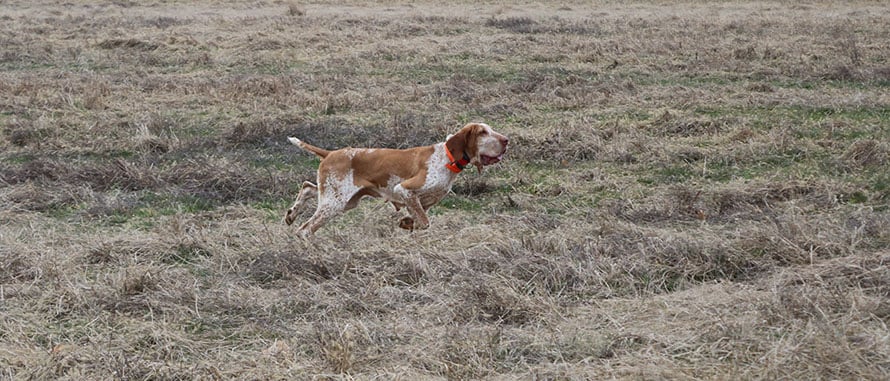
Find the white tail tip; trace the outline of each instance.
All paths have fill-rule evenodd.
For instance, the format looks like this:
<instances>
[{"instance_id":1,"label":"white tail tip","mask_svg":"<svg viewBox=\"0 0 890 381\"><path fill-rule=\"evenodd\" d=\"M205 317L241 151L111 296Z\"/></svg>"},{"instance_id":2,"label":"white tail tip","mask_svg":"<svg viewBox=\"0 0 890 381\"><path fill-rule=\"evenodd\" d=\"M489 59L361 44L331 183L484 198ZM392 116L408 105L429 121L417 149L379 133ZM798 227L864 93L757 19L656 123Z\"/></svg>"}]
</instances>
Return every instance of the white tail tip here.
<instances>
[{"instance_id":1,"label":"white tail tip","mask_svg":"<svg viewBox=\"0 0 890 381\"><path fill-rule=\"evenodd\" d=\"M301 144L301 140L295 137L288 137L288 141L293 144L298 146Z\"/></svg>"}]
</instances>

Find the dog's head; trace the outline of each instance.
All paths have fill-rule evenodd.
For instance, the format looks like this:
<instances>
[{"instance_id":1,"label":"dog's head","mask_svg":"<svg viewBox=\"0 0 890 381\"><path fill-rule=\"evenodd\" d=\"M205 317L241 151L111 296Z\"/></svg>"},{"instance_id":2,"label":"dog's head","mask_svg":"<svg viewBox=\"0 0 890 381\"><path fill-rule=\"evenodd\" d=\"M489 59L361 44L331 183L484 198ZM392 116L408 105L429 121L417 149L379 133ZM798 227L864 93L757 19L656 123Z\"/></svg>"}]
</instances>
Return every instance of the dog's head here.
<instances>
[{"instance_id":1,"label":"dog's head","mask_svg":"<svg viewBox=\"0 0 890 381\"><path fill-rule=\"evenodd\" d=\"M469 164L475 165L481 174L483 166L493 165L499 162L503 157L506 151L509 139L506 136L495 131L489 126L483 123L469 123L456 133L448 137L446 141L446 147L457 160L464 154L469 158Z\"/></svg>"}]
</instances>

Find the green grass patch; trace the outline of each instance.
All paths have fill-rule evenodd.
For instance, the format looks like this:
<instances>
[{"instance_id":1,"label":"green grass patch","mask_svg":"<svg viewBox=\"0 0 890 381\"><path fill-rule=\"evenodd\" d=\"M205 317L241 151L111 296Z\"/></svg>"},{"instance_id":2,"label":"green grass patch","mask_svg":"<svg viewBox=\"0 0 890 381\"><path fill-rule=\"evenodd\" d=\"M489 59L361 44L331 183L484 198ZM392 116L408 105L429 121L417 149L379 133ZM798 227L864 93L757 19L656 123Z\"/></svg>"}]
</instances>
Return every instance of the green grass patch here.
<instances>
[{"instance_id":1,"label":"green grass patch","mask_svg":"<svg viewBox=\"0 0 890 381\"><path fill-rule=\"evenodd\" d=\"M806 172L818 172L818 166L813 164L811 155L796 149L790 149L783 152L778 152L756 157L754 161L736 162L730 159L720 160L709 162L703 169L703 178L720 182L725 182L737 179L750 179L777 174L810 169Z\"/></svg>"},{"instance_id":2,"label":"green grass patch","mask_svg":"<svg viewBox=\"0 0 890 381\"><path fill-rule=\"evenodd\" d=\"M874 200L886 203L890 201L890 172L886 171L881 171L874 174L869 181L869 188L875 193Z\"/></svg>"},{"instance_id":3,"label":"green grass patch","mask_svg":"<svg viewBox=\"0 0 890 381\"><path fill-rule=\"evenodd\" d=\"M47 216L56 219L67 219L73 217L85 207L83 203L72 204L64 203L54 203L45 209L43 213Z\"/></svg>"},{"instance_id":4,"label":"green grass patch","mask_svg":"<svg viewBox=\"0 0 890 381\"><path fill-rule=\"evenodd\" d=\"M167 201L162 207L164 207L161 211L166 215L170 215L180 213L195 213L213 210L218 206L218 203L203 197L192 195L181 195Z\"/></svg>"},{"instance_id":5,"label":"green grass patch","mask_svg":"<svg viewBox=\"0 0 890 381\"><path fill-rule=\"evenodd\" d=\"M570 206L567 210L580 210L583 212L593 210L599 206L603 200L612 200L622 198L622 195L617 192L610 190L605 190L601 187L594 187L594 189L571 193L568 197L568 202Z\"/></svg>"},{"instance_id":6,"label":"green grass patch","mask_svg":"<svg viewBox=\"0 0 890 381\"><path fill-rule=\"evenodd\" d=\"M739 107L699 107L692 110L695 115L716 119L732 117L744 121L746 126L762 131L770 131L780 128L786 128L799 139L827 139L849 141L866 138L879 139L890 139L890 129L884 127L890 124L890 107L815 107L792 105L793 106L743 108Z\"/></svg>"},{"instance_id":7,"label":"green grass patch","mask_svg":"<svg viewBox=\"0 0 890 381\"><path fill-rule=\"evenodd\" d=\"M636 179L639 183L647 185L672 184L686 181L692 178L701 176L697 175L694 167L688 164L665 164L667 165L658 166L647 171Z\"/></svg>"},{"instance_id":8,"label":"green grass patch","mask_svg":"<svg viewBox=\"0 0 890 381\"><path fill-rule=\"evenodd\" d=\"M617 78L629 81L639 86L680 87L687 87L694 88L714 86L726 86L742 82L748 82L748 79L736 74L730 73L712 73L700 75L666 75L662 72L649 72L629 71L616 74Z\"/></svg>"},{"instance_id":9,"label":"green grass patch","mask_svg":"<svg viewBox=\"0 0 890 381\"><path fill-rule=\"evenodd\" d=\"M220 206L218 202L194 195L176 195L146 191L138 199L134 207L113 210L105 219L106 223L114 225L132 224L138 227L147 228L153 226L153 221L159 217L180 214L193 214L213 210Z\"/></svg>"},{"instance_id":10,"label":"green grass patch","mask_svg":"<svg viewBox=\"0 0 890 381\"><path fill-rule=\"evenodd\" d=\"M61 157L68 160L87 161L103 161L111 159L121 159L132 158L136 156L136 153L130 150L124 149L111 149L104 151L81 151L69 153L63 153Z\"/></svg>"},{"instance_id":11,"label":"green grass patch","mask_svg":"<svg viewBox=\"0 0 890 381\"><path fill-rule=\"evenodd\" d=\"M373 74L397 78L414 83L427 85L432 83L453 80L458 73L460 78L475 83L493 83L516 82L525 80L516 65L510 65L506 63L499 65L489 65L473 60L462 59L458 56L449 61L435 64L422 64L409 66L387 67L370 72Z\"/></svg>"},{"instance_id":12,"label":"green grass patch","mask_svg":"<svg viewBox=\"0 0 890 381\"><path fill-rule=\"evenodd\" d=\"M293 200L287 199L269 199L267 200L261 200L248 204L252 207L259 210L271 211L276 213L281 212L290 207Z\"/></svg>"},{"instance_id":13,"label":"green grass patch","mask_svg":"<svg viewBox=\"0 0 890 381\"><path fill-rule=\"evenodd\" d=\"M869 81L849 80L829 80L825 79L813 80L803 80L784 79L780 80L764 80L764 82L776 87L790 89L807 89L807 90L823 88L858 89L862 90L875 88L890 87L890 81L882 80Z\"/></svg>"},{"instance_id":14,"label":"green grass patch","mask_svg":"<svg viewBox=\"0 0 890 381\"><path fill-rule=\"evenodd\" d=\"M860 191L855 191L847 197L847 201L850 203L855 204L860 204L865 203L869 200L867 196L864 192Z\"/></svg>"},{"instance_id":15,"label":"green grass patch","mask_svg":"<svg viewBox=\"0 0 890 381\"><path fill-rule=\"evenodd\" d=\"M797 121L819 121L830 118L861 122L867 122L890 121L890 107L813 107L797 105L788 106L754 107L747 108L737 107L699 107L692 110L695 114L714 117L725 116L751 116L774 119L778 118L791 119Z\"/></svg>"},{"instance_id":16,"label":"green grass patch","mask_svg":"<svg viewBox=\"0 0 890 381\"><path fill-rule=\"evenodd\" d=\"M190 264L203 257L210 257L211 255L209 250L199 244L193 243L179 243L167 256L163 258L164 262L172 264Z\"/></svg>"},{"instance_id":17,"label":"green grass patch","mask_svg":"<svg viewBox=\"0 0 890 381\"><path fill-rule=\"evenodd\" d=\"M884 107L871 108L867 107L840 107L836 108L822 107L790 106L785 108L790 116L800 119L806 119L815 121L819 121L830 118L833 119L843 119L862 122L871 121L885 121L890 120L890 108Z\"/></svg>"},{"instance_id":18,"label":"green grass patch","mask_svg":"<svg viewBox=\"0 0 890 381\"><path fill-rule=\"evenodd\" d=\"M437 205L445 209L458 210L472 212L477 212L482 210L485 203L481 202L479 198L460 197L449 195L442 199ZM430 210L430 214L435 214L435 207Z\"/></svg>"},{"instance_id":19,"label":"green grass patch","mask_svg":"<svg viewBox=\"0 0 890 381\"><path fill-rule=\"evenodd\" d=\"M763 84L779 88L812 90L821 89L858 89L863 90L890 86L890 81L884 80L875 80L871 81L853 80L803 79L790 78L784 79L773 79L759 75L752 75L717 71L691 75L683 74L675 75L665 72L651 72L630 71L618 73L616 77L631 81L637 85L643 86L682 87L696 88L717 86L722 87L743 84Z\"/></svg>"},{"instance_id":20,"label":"green grass patch","mask_svg":"<svg viewBox=\"0 0 890 381\"><path fill-rule=\"evenodd\" d=\"M15 154L5 155L0 158L3 162L10 164L25 164L33 161L37 159L37 156L29 153L13 153Z\"/></svg>"}]
</instances>

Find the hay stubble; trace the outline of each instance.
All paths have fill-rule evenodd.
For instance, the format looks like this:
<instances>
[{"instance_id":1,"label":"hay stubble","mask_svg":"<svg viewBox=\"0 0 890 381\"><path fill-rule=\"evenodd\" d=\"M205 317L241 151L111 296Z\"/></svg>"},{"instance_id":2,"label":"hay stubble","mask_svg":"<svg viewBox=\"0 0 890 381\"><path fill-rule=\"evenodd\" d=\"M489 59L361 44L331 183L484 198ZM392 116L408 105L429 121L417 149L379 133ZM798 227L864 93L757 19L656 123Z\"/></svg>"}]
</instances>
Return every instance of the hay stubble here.
<instances>
[{"instance_id":1,"label":"hay stubble","mask_svg":"<svg viewBox=\"0 0 890 381\"><path fill-rule=\"evenodd\" d=\"M0 5L0 129L0 377L49 379L244 378L455 378L886 379L890 374L888 323L890 215L888 59L888 7L878 2L748 3L696 2L472 4L246 2L169 4L127 2L53 3L11 2ZM311 244L299 240L279 220L302 180L314 177L315 160L289 148L284 137L295 134L327 149L348 145L403 147L434 143L468 120L484 120L512 137L508 158L482 174L464 173L450 196L433 208L431 230L406 234L389 206L370 201L323 229Z\"/></svg>"}]
</instances>

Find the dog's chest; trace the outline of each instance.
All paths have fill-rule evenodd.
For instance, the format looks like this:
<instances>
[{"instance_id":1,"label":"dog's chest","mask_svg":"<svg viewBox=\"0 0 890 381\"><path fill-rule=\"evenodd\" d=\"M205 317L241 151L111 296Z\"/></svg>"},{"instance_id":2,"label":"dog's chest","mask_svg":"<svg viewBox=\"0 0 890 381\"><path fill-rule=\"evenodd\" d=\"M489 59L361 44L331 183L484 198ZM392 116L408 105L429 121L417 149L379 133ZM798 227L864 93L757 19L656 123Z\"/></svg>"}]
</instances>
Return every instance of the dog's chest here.
<instances>
[{"instance_id":1,"label":"dog's chest","mask_svg":"<svg viewBox=\"0 0 890 381\"><path fill-rule=\"evenodd\" d=\"M444 152L444 143L436 146L434 152L428 159L426 163L426 171L423 185L419 188L411 192L411 196L416 196L421 202L426 207L433 205L443 198L451 189L452 184L456 176L445 167L447 160L447 156ZM409 194L400 185L404 179L394 175L391 175L384 189L380 190L381 196L391 201L402 202Z\"/></svg>"},{"instance_id":2,"label":"dog's chest","mask_svg":"<svg viewBox=\"0 0 890 381\"><path fill-rule=\"evenodd\" d=\"M441 171L429 171L423 186L417 189L412 192L413 196L418 197L424 205L429 205L433 204L445 196L451 189L453 181L453 177L446 174L436 173ZM383 197L393 201L402 201L407 194L400 184L406 179L395 176L391 176L385 188L380 190Z\"/></svg>"},{"instance_id":3,"label":"dog's chest","mask_svg":"<svg viewBox=\"0 0 890 381\"><path fill-rule=\"evenodd\" d=\"M430 163L426 181L424 185L417 193L422 204L427 207L436 203L442 199L451 189L454 178L453 174L444 167L445 163L443 160L441 163Z\"/></svg>"}]
</instances>

